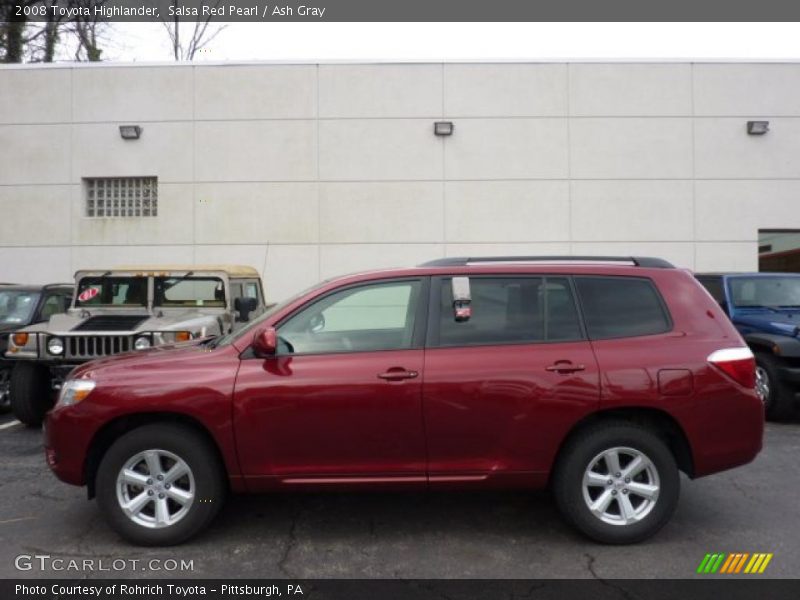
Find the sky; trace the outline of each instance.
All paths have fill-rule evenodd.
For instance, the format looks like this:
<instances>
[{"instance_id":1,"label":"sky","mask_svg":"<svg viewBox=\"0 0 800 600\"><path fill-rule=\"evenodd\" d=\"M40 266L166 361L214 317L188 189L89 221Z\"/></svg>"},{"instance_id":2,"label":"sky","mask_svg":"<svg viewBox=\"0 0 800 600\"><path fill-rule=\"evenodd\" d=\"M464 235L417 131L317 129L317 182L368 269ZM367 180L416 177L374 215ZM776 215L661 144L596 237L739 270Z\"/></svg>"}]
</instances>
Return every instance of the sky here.
<instances>
[{"instance_id":1,"label":"sky","mask_svg":"<svg viewBox=\"0 0 800 600\"><path fill-rule=\"evenodd\" d=\"M287 61L348 60L384 61L447 60L654 59L692 59L787 60L800 58L800 24L788 23L403 23L233 23L227 24L214 40L195 57L195 61ZM105 52L105 59L121 62L159 62L172 60L167 33L161 23L114 24L110 47ZM185 22L184 27L191 28L193 24Z\"/></svg>"}]
</instances>

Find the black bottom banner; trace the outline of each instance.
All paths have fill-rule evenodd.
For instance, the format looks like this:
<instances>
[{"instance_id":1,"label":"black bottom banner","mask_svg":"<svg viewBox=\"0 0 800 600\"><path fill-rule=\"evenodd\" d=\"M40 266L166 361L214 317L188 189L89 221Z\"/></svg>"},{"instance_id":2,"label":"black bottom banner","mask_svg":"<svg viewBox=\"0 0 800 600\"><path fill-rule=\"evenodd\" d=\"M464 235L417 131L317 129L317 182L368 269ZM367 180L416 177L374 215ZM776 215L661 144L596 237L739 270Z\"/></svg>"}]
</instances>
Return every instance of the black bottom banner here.
<instances>
[{"instance_id":1,"label":"black bottom banner","mask_svg":"<svg viewBox=\"0 0 800 600\"><path fill-rule=\"evenodd\" d=\"M137 580L98 579L94 580L3 580L0 584L0 599L7 600L15 599L72 600L98 599L103 600L158 600L197 599L220 600L262 598L281 598L327 600L454 600L479 599L603 600L607 599L634 600L797 600L800 596L800 579L715 579L688 580L480 580L413 579L395 580L353 579L331 580L213 580L209 579Z\"/></svg>"}]
</instances>

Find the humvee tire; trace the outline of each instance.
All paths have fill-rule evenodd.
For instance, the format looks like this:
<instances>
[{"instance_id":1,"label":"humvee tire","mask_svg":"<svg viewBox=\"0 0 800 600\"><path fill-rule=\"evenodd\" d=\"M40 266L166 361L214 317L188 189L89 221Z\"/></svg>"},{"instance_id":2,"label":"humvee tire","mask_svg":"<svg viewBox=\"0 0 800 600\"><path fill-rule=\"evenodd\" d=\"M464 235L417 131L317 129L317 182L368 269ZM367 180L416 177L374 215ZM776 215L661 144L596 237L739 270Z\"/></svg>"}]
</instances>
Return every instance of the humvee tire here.
<instances>
[{"instance_id":1,"label":"humvee tire","mask_svg":"<svg viewBox=\"0 0 800 600\"><path fill-rule=\"evenodd\" d=\"M41 425L47 412L54 404L52 396L51 382L49 370L46 366L28 362L19 362L13 366L10 382L10 402L13 415L20 421L30 427L37 427Z\"/></svg>"}]
</instances>

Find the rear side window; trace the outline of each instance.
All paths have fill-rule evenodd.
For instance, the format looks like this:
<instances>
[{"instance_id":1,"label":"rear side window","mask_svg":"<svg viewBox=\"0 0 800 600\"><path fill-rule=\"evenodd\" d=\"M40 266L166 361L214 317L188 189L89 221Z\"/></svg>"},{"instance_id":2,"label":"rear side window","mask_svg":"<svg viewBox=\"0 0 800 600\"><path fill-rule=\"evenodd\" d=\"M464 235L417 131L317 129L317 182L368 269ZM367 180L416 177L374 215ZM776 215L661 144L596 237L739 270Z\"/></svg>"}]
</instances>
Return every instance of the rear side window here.
<instances>
[{"instance_id":1,"label":"rear side window","mask_svg":"<svg viewBox=\"0 0 800 600\"><path fill-rule=\"evenodd\" d=\"M454 318L451 279L444 279L441 286L438 337L438 346L462 346L580 340L582 336L579 320L569 280L561 277L493 277L489 278L471 277L470 282L472 317L467 321L458 323Z\"/></svg>"},{"instance_id":2,"label":"rear side window","mask_svg":"<svg viewBox=\"0 0 800 600\"><path fill-rule=\"evenodd\" d=\"M588 333L591 339L604 339L652 335L666 332L671 329L671 323L663 303L653 283L647 279L620 277L577 277L576 281Z\"/></svg>"}]
</instances>

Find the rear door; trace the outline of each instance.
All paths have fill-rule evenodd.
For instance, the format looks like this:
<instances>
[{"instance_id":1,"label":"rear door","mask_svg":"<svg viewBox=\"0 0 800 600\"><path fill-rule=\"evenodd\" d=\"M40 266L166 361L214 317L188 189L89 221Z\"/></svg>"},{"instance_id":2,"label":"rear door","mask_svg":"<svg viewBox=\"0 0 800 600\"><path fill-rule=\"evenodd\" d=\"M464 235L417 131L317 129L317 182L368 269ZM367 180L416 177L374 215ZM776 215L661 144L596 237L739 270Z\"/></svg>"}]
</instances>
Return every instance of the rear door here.
<instances>
[{"instance_id":1,"label":"rear door","mask_svg":"<svg viewBox=\"0 0 800 600\"><path fill-rule=\"evenodd\" d=\"M597 406L599 399L599 379L595 358L580 321L571 280L565 276L470 276L472 317L466 322L457 322L454 317L451 279L446 277L433 280L423 390L423 401L431 483L480 481L492 476L522 477L533 483L532 473L547 472L561 440L572 424Z\"/></svg>"},{"instance_id":2,"label":"rear door","mask_svg":"<svg viewBox=\"0 0 800 600\"><path fill-rule=\"evenodd\" d=\"M629 276L579 276L575 281L586 326L602 375L602 404L604 408L652 405L657 408L673 411L692 398L694 391L694 370L707 368L705 359L707 355L696 330L675 330L669 311L656 285L650 278ZM691 287L683 293L696 294L696 284L691 281ZM698 311L701 315L705 309L701 306ZM707 321L714 322L711 318L704 317Z\"/></svg>"}]
</instances>

